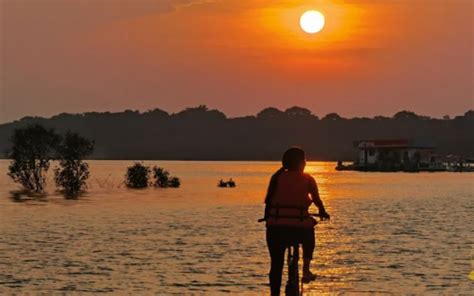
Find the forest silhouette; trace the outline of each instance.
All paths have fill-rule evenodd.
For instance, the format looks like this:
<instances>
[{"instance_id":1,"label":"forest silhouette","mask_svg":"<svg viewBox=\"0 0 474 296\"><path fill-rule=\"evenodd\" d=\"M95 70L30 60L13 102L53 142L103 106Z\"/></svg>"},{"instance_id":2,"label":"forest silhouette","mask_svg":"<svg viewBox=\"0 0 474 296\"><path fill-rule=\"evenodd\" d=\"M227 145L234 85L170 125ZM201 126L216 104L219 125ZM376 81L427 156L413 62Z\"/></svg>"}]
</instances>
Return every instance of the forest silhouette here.
<instances>
[{"instance_id":1,"label":"forest silhouette","mask_svg":"<svg viewBox=\"0 0 474 296\"><path fill-rule=\"evenodd\" d=\"M9 139L15 129L32 124L40 124L48 128L54 128L60 132L70 130L95 141L95 149L90 159L125 159L198 160L276 160L280 158L281 152L290 146L300 146L304 148L310 160L352 160L354 156L353 140L366 139L392 139L396 138L415 139L437 147L437 153L443 155L452 154L467 157L474 157L474 138L472 134L474 127L474 110L469 110L463 115L450 118L446 116L440 119L423 116L407 111L400 111L392 117L377 116L373 118L343 118L336 113L332 113L320 118L307 109L295 106L283 111L272 107L264 109L255 116L229 118L223 113L217 110L209 110L206 106L202 105L171 114L162 110L156 109L141 113L137 111L128 110L116 113L106 112L91 112L79 114L71 114L63 113L50 118L32 117L25 117L20 120L0 125L0 149L3 159L10 147Z\"/></svg>"}]
</instances>

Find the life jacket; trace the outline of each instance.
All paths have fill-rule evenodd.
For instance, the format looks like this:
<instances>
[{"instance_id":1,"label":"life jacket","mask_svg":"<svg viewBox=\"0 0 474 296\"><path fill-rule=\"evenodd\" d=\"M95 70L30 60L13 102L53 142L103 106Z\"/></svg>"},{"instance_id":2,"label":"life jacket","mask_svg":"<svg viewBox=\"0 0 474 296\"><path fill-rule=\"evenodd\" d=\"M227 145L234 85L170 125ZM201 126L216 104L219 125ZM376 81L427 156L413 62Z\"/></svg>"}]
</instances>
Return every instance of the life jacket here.
<instances>
[{"instance_id":1,"label":"life jacket","mask_svg":"<svg viewBox=\"0 0 474 296\"><path fill-rule=\"evenodd\" d=\"M269 210L266 222L266 226L287 226L294 227L311 228L316 225L316 220L310 216L309 217L308 209L312 202L311 198L309 197L310 181L310 176L298 171L283 171L277 178L276 188L269 202Z\"/></svg>"}]
</instances>

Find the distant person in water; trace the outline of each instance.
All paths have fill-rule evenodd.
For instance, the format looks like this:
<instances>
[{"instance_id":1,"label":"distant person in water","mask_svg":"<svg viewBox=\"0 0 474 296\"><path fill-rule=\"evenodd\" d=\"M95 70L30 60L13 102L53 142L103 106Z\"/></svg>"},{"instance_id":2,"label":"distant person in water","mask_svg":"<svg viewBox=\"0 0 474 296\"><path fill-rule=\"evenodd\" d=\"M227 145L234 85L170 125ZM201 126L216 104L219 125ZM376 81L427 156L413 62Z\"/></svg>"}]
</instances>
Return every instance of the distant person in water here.
<instances>
[{"instance_id":1,"label":"distant person in water","mask_svg":"<svg viewBox=\"0 0 474 296\"><path fill-rule=\"evenodd\" d=\"M315 246L315 240L314 227L316 224L316 220L308 215L308 207L314 202L318 208L321 219L325 220L330 218L319 196L317 185L315 179L304 171L306 164L305 154L303 150L299 148L290 148L284 154L282 160L282 166L271 178L265 201L266 238L271 260L271 267L269 277L270 281L271 295L280 295L280 290L282 278L282 272L286 247L292 242L296 240L302 244L303 250L303 275L302 280L307 283L315 279L315 275L310 270L310 264L312 259Z\"/></svg>"}]
</instances>

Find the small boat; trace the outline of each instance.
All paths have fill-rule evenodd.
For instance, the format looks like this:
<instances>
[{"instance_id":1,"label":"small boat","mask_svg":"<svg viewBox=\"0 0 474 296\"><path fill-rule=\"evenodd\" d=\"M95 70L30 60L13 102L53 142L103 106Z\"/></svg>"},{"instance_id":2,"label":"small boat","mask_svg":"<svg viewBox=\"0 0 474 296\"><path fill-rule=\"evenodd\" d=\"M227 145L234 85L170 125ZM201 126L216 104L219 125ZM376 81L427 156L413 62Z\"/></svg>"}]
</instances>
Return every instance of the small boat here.
<instances>
[{"instance_id":1,"label":"small boat","mask_svg":"<svg viewBox=\"0 0 474 296\"><path fill-rule=\"evenodd\" d=\"M217 186L223 188L231 187L230 188L236 187L236 185L235 180L234 182L232 178L230 178L229 181L223 181L222 179L220 180L219 181Z\"/></svg>"}]
</instances>

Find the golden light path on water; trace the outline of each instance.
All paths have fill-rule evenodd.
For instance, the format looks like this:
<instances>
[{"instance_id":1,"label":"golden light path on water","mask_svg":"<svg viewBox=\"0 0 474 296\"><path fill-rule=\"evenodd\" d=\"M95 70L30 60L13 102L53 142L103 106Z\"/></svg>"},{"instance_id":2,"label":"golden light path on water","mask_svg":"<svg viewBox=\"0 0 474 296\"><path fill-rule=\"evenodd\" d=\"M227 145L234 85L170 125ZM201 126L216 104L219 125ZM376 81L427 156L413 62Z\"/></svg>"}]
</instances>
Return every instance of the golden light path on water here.
<instances>
[{"instance_id":1,"label":"golden light path on water","mask_svg":"<svg viewBox=\"0 0 474 296\"><path fill-rule=\"evenodd\" d=\"M45 200L20 202L13 199L11 192L19 189L6 175L8 161L0 161L0 294L23 293L93 293L108 292L116 294L225 294L262 295L268 291L267 278L269 260L266 248L264 226L255 221L263 215L263 200L269 177L279 166L278 162L203 162L149 161L150 165L159 164L182 179L182 187L178 189L127 190L123 185L123 174L132 161L90 161L91 176L87 195L76 201L66 201L50 186ZM472 287L470 275L473 238L472 213L474 206L473 174L436 173L432 174L374 173L338 172L334 170L335 163L309 162L306 171L317 179L320 193L333 220L317 225L317 248L312 268L318 276L317 281L304 286L308 295L342 292L352 293L433 294L468 294ZM217 180L230 177L236 180L238 187L231 189L217 188Z\"/></svg>"}]
</instances>

